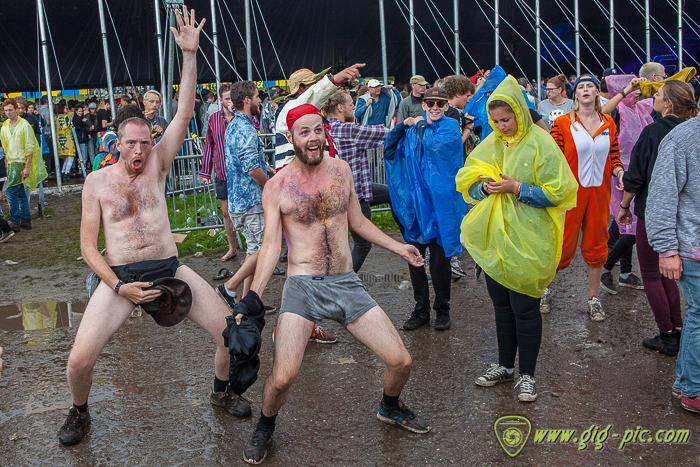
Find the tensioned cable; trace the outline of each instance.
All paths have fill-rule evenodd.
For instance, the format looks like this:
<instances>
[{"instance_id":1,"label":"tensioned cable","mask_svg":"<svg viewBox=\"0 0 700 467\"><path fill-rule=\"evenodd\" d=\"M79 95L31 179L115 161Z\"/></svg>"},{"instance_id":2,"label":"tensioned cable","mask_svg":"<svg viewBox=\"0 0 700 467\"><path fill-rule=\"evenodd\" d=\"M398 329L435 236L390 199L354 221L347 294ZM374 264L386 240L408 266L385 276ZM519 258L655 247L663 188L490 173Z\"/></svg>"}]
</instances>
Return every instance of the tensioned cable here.
<instances>
[{"instance_id":1,"label":"tensioned cable","mask_svg":"<svg viewBox=\"0 0 700 467\"><path fill-rule=\"evenodd\" d=\"M232 59L233 63L228 62L228 61L223 54L219 48L219 53L229 65L240 80L243 80L242 76L239 73L235 65L235 61L233 58L235 55L232 48L227 29L226 25L226 21L224 19L221 14L221 22L224 29L224 33L229 48L229 52ZM219 11L222 11L219 0L217 0L217 4L219 8Z\"/></svg>"},{"instance_id":2,"label":"tensioned cable","mask_svg":"<svg viewBox=\"0 0 700 467\"><path fill-rule=\"evenodd\" d=\"M441 17L448 27L454 32L453 26L451 26L444 16L439 8L435 4L432 0L428 0ZM459 42L458 40L459 45L463 47L467 55L478 70L480 68L469 52L463 45L460 38ZM463 74L465 73L463 68L460 62L460 68ZM432 9L431 12L432 15Z\"/></svg>"},{"instance_id":3,"label":"tensioned cable","mask_svg":"<svg viewBox=\"0 0 700 467\"><path fill-rule=\"evenodd\" d=\"M570 18L574 16L565 4L559 0L555 0L556 3L560 10L564 14L571 25L576 28L575 24ZM597 55L587 43L584 39L584 44L589 50L600 67L601 70L607 68L598 59ZM605 51L599 43L595 39L585 28L579 21L579 27L588 33L588 34L605 53ZM566 9L566 11L563 10Z\"/></svg>"},{"instance_id":4,"label":"tensioned cable","mask_svg":"<svg viewBox=\"0 0 700 467\"><path fill-rule=\"evenodd\" d=\"M113 20L109 6L107 0L104 0L104 4L108 13L115 35L121 55L124 61L125 66L132 88L136 88L135 87L129 68L119 37L118 33Z\"/></svg>"},{"instance_id":5,"label":"tensioned cable","mask_svg":"<svg viewBox=\"0 0 700 467\"><path fill-rule=\"evenodd\" d=\"M698 32L700 33L700 24L696 23L692 18L687 12L683 11L683 15L698 28ZM677 13L678 11L677 5L672 2L671 0L667 0L667 1L673 8ZM697 32L692 29L692 28L690 29L694 31L692 32Z\"/></svg>"},{"instance_id":6,"label":"tensioned cable","mask_svg":"<svg viewBox=\"0 0 700 467\"><path fill-rule=\"evenodd\" d=\"M425 31L425 29L420 22L414 15L413 17L416 23L426 35L426 36L438 52L438 53L451 68L452 64L442 53L442 52L432 39L430 35ZM400 0L404 8L408 11L410 16L410 8L406 5L404 0Z\"/></svg>"},{"instance_id":7,"label":"tensioned cable","mask_svg":"<svg viewBox=\"0 0 700 467\"><path fill-rule=\"evenodd\" d=\"M273 51L280 67L280 70L286 81L287 77L285 73L283 68L275 46L272 40L269 29L267 25L263 14L260 6L258 0L255 0L255 4L256 4L261 16L262 21L267 33L269 39L272 46Z\"/></svg>"},{"instance_id":8,"label":"tensioned cable","mask_svg":"<svg viewBox=\"0 0 700 467\"><path fill-rule=\"evenodd\" d=\"M255 11L253 8L252 14L255 30L257 40L260 54L261 64L263 71L265 83L268 79L265 63L264 60L264 56L262 46L260 39L258 26ZM250 2L252 8L252 0L245 0Z\"/></svg>"},{"instance_id":9,"label":"tensioned cable","mask_svg":"<svg viewBox=\"0 0 700 467\"><path fill-rule=\"evenodd\" d=\"M622 27L617 19L613 19L613 23L618 25L617 31L619 32L619 36L631 50L637 59L639 59L635 50L632 46L627 40L623 34L628 34L626 30ZM610 21L611 17L609 12L599 0L594 0L599 9L605 14L606 18ZM633 41L635 40L633 39L630 34L630 38L634 44L638 47L644 57L646 55L646 51Z\"/></svg>"},{"instance_id":10,"label":"tensioned cable","mask_svg":"<svg viewBox=\"0 0 700 467\"><path fill-rule=\"evenodd\" d=\"M522 76L527 77L527 75L522 68L519 63L510 50L505 42L499 34L499 39L503 44L505 49L510 55L517 66L521 70ZM488 17L478 1L476 3L479 8L491 27L495 30L495 25L492 23L490 18ZM499 13L499 17L501 16Z\"/></svg>"},{"instance_id":11,"label":"tensioned cable","mask_svg":"<svg viewBox=\"0 0 700 467\"><path fill-rule=\"evenodd\" d=\"M45 9L44 8L43 15L44 13L45 22L51 44L51 48L53 53L60 82L62 91L65 90L63 82L59 64L55 50L54 44L48 19ZM51 98L51 96L48 97Z\"/></svg>"},{"instance_id":12,"label":"tensioned cable","mask_svg":"<svg viewBox=\"0 0 700 467\"><path fill-rule=\"evenodd\" d=\"M241 33L229 8L225 0L223 2L237 32L239 37L247 50L247 44ZM257 66L253 60L251 60L252 63L254 68L258 75L258 76L262 76L262 75L257 67ZM252 49L250 52L252 57ZM249 0L244 0L247 1Z\"/></svg>"},{"instance_id":13,"label":"tensioned cable","mask_svg":"<svg viewBox=\"0 0 700 467\"><path fill-rule=\"evenodd\" d=\"M557 42L552 38L556 38L566 49L573 57L575 54L559 37L549 26L546 22L545 22L540 18L541 30L549 39L553 47L555 47L559 53L574 70L575 66L567 57L567 56L557 44ZM524 15L536 21L537 13L523 0L516 0L516 5ZM558 65L553 67L558 70L563 75L563 70ZM547 52L551 54L551 52L543 42L543 44ZM530 26L534 28L534 27L530 21ZM525 11L521 6L525 8Z\"/></svg>"},{"instance_id":14,"label":"tensioned cable","mask_svg":"<svg viewBox=\"0 0 700 467\"><path fill-rule=\"evenodd\" d=\"M434 65L422 44L420 40L417 36L415 36L416 40L418 43L425 56L434 72L436 76L440 76L436 69ZM407 16L404 12L400 4L399 6L398 0L395 0L395 4L396 3L399 10L407 24L410 26L410 22Z\"/></svg>"},{"instance_id":15,"label":"tensioned cable","mask_svg":"<svg viewBox=\"0 0 700 467\"><path fill-rule=\"evenodd\" d=\"M679 46L680 52L674 55L682 61L682 55L684 51L696 64L700 64L690 53L686 50ZM650 16L653 21L656 22L659 27L670 37L673 37L668 32L655 18ZM644 16L643 8L642 10L641 4L636 4L638 3L634 0L632 2L636 9ZM673 50L669 45L663 38L661 34L655 29L651 23L650 24L651 28L657 33L667 46ZM678 9L674 7L677 14Z\"/></svg>"},{"instance_id":16,"label":"tensioned cable","mask_svg":"<svg viewBox=\"0 0 700 467\"><path fill-rule=\"evenodd\" d=\"M518 31L499 13L499 18L517 34L533 51L537 52L537 49ZM542 57L551 67L563 74L563 72L556 61L550 62L546 57ZM495 27L491 21L489 15L488 17L482 8L482 12L494 29ZM547 51L551 56L551 53L544 42L542 43ZM487 4L494 13L496 9L487 3ZM536 28L530 23L528 23L533 30L536 31ZM527 20L527 16L521 8L521 11ZM558 47L557 49L560 53L560 54L564 55ZM556 46L553 41L552 40L552 44ZM545 32L545 36L549 37Z\"/></svg>"},{"instance_id":17,"label":"tensioned cable","mask_svg":"<svg viewBox=\"0 0 700 467\"><path fill-rule=\"evenodd\" d=\"M653 31L656 32L659 37L669 49L673 51L673 47L668 44L661 33L654 26L650 21L650 26ZM630 0L634 8L644 17L644 12L642 8L641 10L635 0ZM651 19L658 24L660 28L664 31L664 33L670 37L670 35L656 20L653 16L650 16ZM674 52L674 54L678 59L678 54ZM646 54L646 51L643 52Z\"/></svg>"}]
</instances>

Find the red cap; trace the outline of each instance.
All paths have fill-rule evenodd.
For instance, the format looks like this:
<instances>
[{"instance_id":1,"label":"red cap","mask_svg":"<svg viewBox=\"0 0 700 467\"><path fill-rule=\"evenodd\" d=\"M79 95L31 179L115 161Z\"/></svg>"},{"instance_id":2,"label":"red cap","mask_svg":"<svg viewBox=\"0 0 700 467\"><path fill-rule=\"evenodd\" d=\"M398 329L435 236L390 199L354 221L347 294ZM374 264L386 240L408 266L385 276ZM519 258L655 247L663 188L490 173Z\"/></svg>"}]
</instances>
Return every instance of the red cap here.
<instances>
[{"instance_id":1,"label":"red cap","mask_svg":"<svg viewBox=\"0 0 700 467\"><path fill-rule=\"evenodd\" d=\"M287 126L288 130L291 132L293 126L296 121L300 118L306 115L315 115L322 116L320 110L311 104L303 104L294 108L289 111L286 118Z\"/></svg>"}]
</instances>

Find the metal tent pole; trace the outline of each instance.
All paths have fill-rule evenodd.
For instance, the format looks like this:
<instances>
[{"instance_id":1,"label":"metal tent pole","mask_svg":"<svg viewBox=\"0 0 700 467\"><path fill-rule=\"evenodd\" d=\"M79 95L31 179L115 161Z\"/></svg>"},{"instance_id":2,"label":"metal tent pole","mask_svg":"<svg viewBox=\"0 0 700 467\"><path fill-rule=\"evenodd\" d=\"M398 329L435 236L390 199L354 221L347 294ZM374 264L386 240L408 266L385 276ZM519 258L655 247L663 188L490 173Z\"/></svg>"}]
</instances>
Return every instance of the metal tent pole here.
<instances>
[{"instance_id":1,"label":"metal tent pole","mask_svg":"<svg viewBox=\"0 0 700 467\"><path fill-rule=\"evenodd\" d=\"M415 31L414 8L414 0L409 0L410 20L410 28L411 58L411 62L412 76L416 75L416 65L415 42Z\"/></svg>"},{"instance_id":2,"label":"metal tent pole","mask_svg":"<svg viewBox=\"0 0 700 467\"><path fill-rule=\"evenodd\" d=\"M499 0L494 0L494 11L495 17L494 21L495 37L495 64L499 66L500 48L500 31Z\"/></svg>"},{"instance_id":3,"label":"metal tent pole","mask_svg":"<svg viewBox=\"0 0 700 467\"><path fill-rule=\"evenodd\" d=\"M649 0L645 0L645 24L646 46L646 61L649 62L651 61L651 42L650 37L651 33L650 28L650 4Z\"/></svg>"},{"instance_id":4,"label":"metal tent pole","mask_svg":"<svg viewBox=\"0 0 700 467\"><path fill-rule=\"evenodd\" d=\"M678 12L678 72L683 68L683 30L682 7L683 8L682 4L682 0L678 0L677 6Z\"/></svg>"},{"instance_id":5,"label":"metal tent pole","mask_svg":"<svg viewBox=\"0 0 700 467\"><path fill-rule=\"evenodd\" d=\"M575 0L574 4L575 12L575 42L576 64L576 75L580 77L581 71L580 46L580 29L579 6L579 0Z\"/></svg>"},{"instance_id":6,"label":"metal tent pole","mask_svg":"<svg viewBox=\"0 0 700 467\"><path fill-rule=\"evenodd\" d=\"M388 84L387 55L386 44L385 27L384 0L379 0L379 8L380 24L381 38L382 58L383 78L383 82L385 86Z\"/></svg>"},{"instance_id":7,"label":"metal tent pole","mask_svg":"<svg viewBox=\"0 0 700 467\"><path fill-rule=\"evenodd\" d=\"M541 99L541 33L540 10L540 0L536 0L536 53L537 57L536 68L536 87L535 85L537 102L539 103Z\"/></svg>"},{"instance_id":8,"label":"metal tent pole","mask_svg":"<svg viewBox=\"0 0 700 467\"><path fill-rule=\"evenodd\" d=\"M108 92L108 96L110 104L110 109L112 121L115 119L116 113L113 93L113 89L111 67L109 58L109 54L106 31L104 12L103 0L98 0L98 6L102 39L103 48L105 60L105 65L107 78Z\"/></svg>"},{"instance_id":9,"label":"metal tent pole","mask_svg":"<svg viewBox=\"0 0 700 467\"><path fill-rule=\"evenodd\" d=\"M458 0L454 0L454 20L455 52L455 74L459 74L460 70L460 52L459 29L459 15Z\"/></svg>"},{"instance_id":10,"label":"metal tent pole","mask_svg":"<svg viewBox=\"0 0 700 467\"><path fill-rule=\"evenodd\" d=\"M57 177L56 177L58 189L61 192L62 184L60 174L61 167L58 153L57 136L57 130L55 120L55 116L52 96L52 92L47 43L46 36L46 30L44 18L45 13L43 0L37 0L37 4L40 30L40 36L45 75L50 121L52 136L51 140Z\"/></svg>"},{"instance_id":11,"label":"metal tent pole","mask_svg":"<svg viewBox=\"0 0 700 467\"><path fill-rule=\"evenodd\" d=\"M166 87L166 78L164 68L164 56L162 32L162 27L161 22L159 0L154 0L155 13L156 31L157 42L159 61L159 73L161 88L161 99L165 99Z\"/></svg>"},{"instance_id":12,"label":"metal tent pole","mask_svg":"<svg viewBox=\"0 0 700 467\"><path fill-rule=\"evenodd\" d=\"M215 75L217 95L221 86L220 71L219 50L218 43L217 30L215 0L210 0L211 11L212 31L212 40L214 47L214 59Z\"/></svg>"},{"instance_id":13,"label":"metal tent pole","mask_svg":"<svg viewBox=\"0 0 700 467\"><path fill-rule=\"evenodd\" d=\"M247 79L251 82L253 78L252 63L252 44L251 31L250 8L250 0L244 0L245 10L245 21L246 43L247 75Z\"/></svg>"},{"instance_id":14,"label":"metal tent pole","mask_svg":"<svg viewBox=\"0 0 700 467\"><path fill-rule=\"evenodd\" d=\"M615 55L615 43L614 20L614 0L610 0L609 20L610 22L609 26L610 30L610 67L614 69Z\"/></svg>"}]
</instances>

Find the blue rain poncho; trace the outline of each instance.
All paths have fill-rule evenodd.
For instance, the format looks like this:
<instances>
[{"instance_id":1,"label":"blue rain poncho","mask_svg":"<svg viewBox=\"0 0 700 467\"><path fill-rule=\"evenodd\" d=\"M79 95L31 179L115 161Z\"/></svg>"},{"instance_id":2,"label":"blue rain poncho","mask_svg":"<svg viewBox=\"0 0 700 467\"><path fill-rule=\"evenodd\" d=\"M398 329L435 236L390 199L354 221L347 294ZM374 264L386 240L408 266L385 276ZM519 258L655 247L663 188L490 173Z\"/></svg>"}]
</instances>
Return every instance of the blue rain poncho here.
<instances>
[{"instance_id":1,"label":"blue rain poncho","mask_svg":"<svg viewBox=\"0 0 700 467\"><path fill-rule=\"evenodd\" d=\"M387 137L384 151L387 180L393 208L397 217L405 229L404 241L425 244L434 238L445 251L447 257L459 255L462 251L462 246L459 240L461 221L467 211L467 206L461 195L456 191L455 176L463 164L461 135L458 122L451 118L444 117L429 125L424 121L412 126L408 127L401 122Z\"/></svg>"}]
</instances>

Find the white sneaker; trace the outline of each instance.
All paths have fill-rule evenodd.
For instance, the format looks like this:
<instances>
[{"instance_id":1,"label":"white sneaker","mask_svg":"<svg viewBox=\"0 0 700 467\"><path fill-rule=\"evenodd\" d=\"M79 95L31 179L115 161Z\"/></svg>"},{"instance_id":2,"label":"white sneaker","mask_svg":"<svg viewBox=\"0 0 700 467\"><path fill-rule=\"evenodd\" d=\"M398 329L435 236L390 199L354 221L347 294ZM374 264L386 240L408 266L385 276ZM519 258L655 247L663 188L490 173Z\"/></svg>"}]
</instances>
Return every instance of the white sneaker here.
<instances>
[{"instance_id":1,"label":"white sneaker","mask_svg":"<svg viewBox=\"0 0 700 467\"><path fill-rule=\"evenodd\" d=\"M597 322L605 320L606 315L602 308L602 305L600 301L597 297L595 297L588 300L588 311L590 319Z\"/></svg>"},{"instance_id":2,"label":"white sneaker","mask_svg":"<svg viewBox=\"0 0 700 467\"><path fill-rule=\"evenodd\" d=\"M550 311L551 299L551 293L550 288L546 288L542 297L541 296L540 311L543 314L549 314L551 310Z\"/></svg>"}]
</instances>

